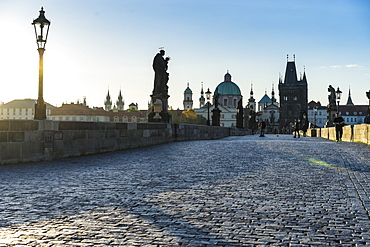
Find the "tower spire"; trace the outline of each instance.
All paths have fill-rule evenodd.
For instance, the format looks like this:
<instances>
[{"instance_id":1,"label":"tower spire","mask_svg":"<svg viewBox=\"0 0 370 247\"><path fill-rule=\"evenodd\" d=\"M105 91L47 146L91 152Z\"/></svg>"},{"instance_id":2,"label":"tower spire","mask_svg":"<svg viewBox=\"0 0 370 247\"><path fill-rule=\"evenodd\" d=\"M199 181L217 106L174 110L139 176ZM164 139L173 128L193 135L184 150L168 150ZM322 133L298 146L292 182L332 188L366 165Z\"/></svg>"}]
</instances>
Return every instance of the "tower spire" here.
<instances>
[{"instance_id":1,"label":"tower spire","mask_svg":"<svg viewBox=\"0 0 370 247\"><path fill-rule=\"evenodd\" d=\"M350 86L349 89L348 97L346 105L354 105L354 104L351 97Z\"/></svg>"}]
</instances>

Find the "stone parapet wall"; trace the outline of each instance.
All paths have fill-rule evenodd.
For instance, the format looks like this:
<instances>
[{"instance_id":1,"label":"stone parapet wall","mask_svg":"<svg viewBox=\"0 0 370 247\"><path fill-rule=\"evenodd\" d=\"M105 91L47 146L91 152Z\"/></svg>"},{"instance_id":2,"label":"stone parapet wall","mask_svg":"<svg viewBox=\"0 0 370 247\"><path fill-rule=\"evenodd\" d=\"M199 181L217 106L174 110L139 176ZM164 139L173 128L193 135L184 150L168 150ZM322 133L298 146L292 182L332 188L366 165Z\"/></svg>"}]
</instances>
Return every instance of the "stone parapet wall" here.
<instances>
[{"instance_id":1,"label":"stone parapet wall","mask_svg":"<svg viewBox=\"0 0 370 247\"><path fill-rule=\"evenodd\" d=\"M370 145L370 124L361 124L359 125L348 125L343 127L343 132L342 141L351 142L362 142ZM336 140L335 129L335 127L328 127L330 128L313 129L309 129L307 133L308 136L315 137L320 137L332 140Z\"/></svg>"},{"instance_id":2,"label":"stone parapet wall","mask_svg":"<svg viewBox=\"0 0 370 247\"><path fill-rule=\"evenodd\" d=\"M182 141L208 139L216 139L234 135L243 135L250 134L248 130L241 130L230 128L212 126L162 123L124 123L102 122L80 122L24 120L2 120L0 123L0 164L17 163L44 161L76 156L93 154L126 149L146 146L177 141Z\"/></svg>"}]
</instances>

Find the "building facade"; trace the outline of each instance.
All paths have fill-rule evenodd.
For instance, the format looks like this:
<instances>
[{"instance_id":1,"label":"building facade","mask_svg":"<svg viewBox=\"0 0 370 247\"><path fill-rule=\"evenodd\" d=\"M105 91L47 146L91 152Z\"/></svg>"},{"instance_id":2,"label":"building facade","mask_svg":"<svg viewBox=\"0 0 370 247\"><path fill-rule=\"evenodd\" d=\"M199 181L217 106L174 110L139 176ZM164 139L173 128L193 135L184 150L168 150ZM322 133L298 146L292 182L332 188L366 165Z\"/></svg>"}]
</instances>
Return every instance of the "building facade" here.
<instances>
[{"instance_id":1,"label":"building facade","mask_svg":"<svg viewBox=\"0 0 370 247\"><path fill-rule=\"evenodd\" d=\"M31 120L34 119L35 109L35 105L37 101L36 99L17 99L1 105L0 106L0 120L9 119L27 120ZM56 108L55 107L45 102L46 106L46 116L48 117L51 113L51 111Z\"/></svg>"}]
</instances>

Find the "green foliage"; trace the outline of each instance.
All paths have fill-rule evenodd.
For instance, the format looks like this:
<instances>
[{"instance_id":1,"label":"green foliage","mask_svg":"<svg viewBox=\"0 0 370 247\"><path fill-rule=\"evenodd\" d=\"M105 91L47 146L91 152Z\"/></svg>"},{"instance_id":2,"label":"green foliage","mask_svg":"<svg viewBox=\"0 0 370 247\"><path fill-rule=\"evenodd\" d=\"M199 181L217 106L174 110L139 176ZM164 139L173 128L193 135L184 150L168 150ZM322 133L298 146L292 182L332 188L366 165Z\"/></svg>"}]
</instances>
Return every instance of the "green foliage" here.
<instances>
[{"instance_id":1,"label":"green foliage","mask_svg":"<svg viewBox=\"0 0 370 247\"><path fill-rule=\"evenodd\" d=\"M185 123L189 124L206 125L206 120L204 117L197 115L195 111L192 109L187 109L189 110L182 111L176 110L178 111L170 111L172 115L172 122L175 123Z\"/></svg>"}]
</instances>

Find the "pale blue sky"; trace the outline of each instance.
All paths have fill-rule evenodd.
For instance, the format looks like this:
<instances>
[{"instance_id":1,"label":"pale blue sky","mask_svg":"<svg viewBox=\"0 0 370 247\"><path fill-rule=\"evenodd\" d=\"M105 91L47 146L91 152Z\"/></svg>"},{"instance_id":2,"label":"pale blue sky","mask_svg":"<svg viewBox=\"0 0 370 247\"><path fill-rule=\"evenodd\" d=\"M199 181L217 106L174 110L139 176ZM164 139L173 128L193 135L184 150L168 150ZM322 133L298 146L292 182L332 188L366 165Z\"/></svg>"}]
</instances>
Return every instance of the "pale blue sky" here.
<instances>
[{"instance_id":1,"label":"pale blue sky","mask_svg":"<svg viewBox=\"0 0 370 247\"><path fill-rule=\"evenodd\" d=\"M188 82L193 92L194 106L198 107L201 82L213 92L216 86L222 81L228 69L233 80L241 89L246 106L252 82L256 100L261 100L266 88L269 95L274 82L276 93L279 73L284 74L287 53L292 61L294 53L299 74L305 65L309 88L309 100L318 100L327 105L327 88L329 84L341 88L344 93L341 103L346 103L349 86L354 104L369 104L364 92L370 89L370 2L365 0L312 0L308 1L266 0L253 1L245 0L184 0L180 1L172 0L43 0L0 0L0 29L2 33L0 41L0 101L6 102L18 98L37 98L38 68L38 54L31 21L38 16L38 12L43 5L46 17L52 22L44 56L44 100L59 107L64 102L73 102L86 96L89 106L102 106L108 89L114 102L118 95L121 88L126 109L131 102L138 103L140 109L146 109L153 87L153 71L151 67L152 60L159 47L164 47L170 57L169 106L182 109L183 92Z\"/></svg>"}]
</instances>

